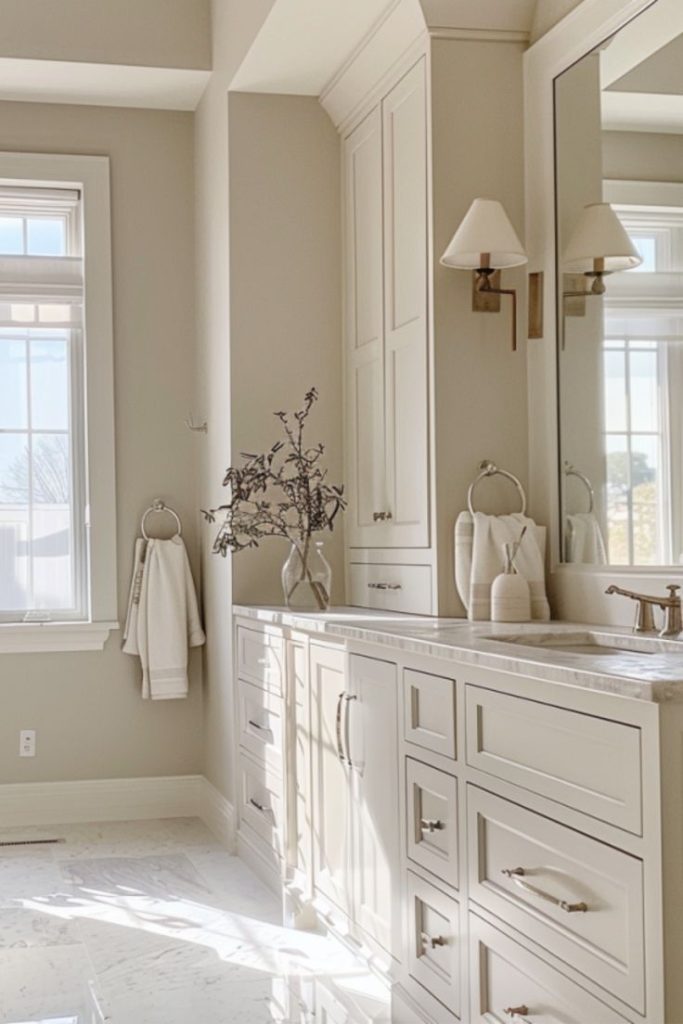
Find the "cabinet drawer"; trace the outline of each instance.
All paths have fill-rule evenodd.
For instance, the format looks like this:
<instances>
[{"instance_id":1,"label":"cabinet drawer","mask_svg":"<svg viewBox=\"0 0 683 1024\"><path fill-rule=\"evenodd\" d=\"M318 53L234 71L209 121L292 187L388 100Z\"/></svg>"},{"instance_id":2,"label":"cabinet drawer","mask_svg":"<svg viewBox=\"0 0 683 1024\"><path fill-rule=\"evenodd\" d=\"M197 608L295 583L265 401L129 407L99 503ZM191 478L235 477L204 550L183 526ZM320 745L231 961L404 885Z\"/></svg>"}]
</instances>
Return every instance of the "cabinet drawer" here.
<instances>
[{"instance_id":1,"label":"cabinet drawer","mask_svg":"<svg viewBox=\"0 0 683 1024\"><path fill-rule=\"evenodd\" d=\"M239 679L238 684L238 696L240 745L250 753L267 764L269 768L281 774L283 770L283 701L281 697Z\"/></svg>"},{"instance_id":2,"label":"cabinet drawer","mask_svg":"<svg viewBox=\"0 0 683 1024\"><path fill-rule=\"evenodd\" d=\"M455 680L410 669L405 669L403 673L404 699L404 733L406 741L436 753L455 759L456 755L456 701Z\"/></svg>"},{"instance_id":3,"label":"cabinet drawer","mask_svg":"<svg viewBox=\"0 0 683 1024\"><path fill-rule=\"evenodd\" d=\"M636 727L469 685L466 689L467 723L467 762L473 767L525 788L601 820L637 834L641 834L642 822L641 797L641 753L640 730Z\"/></svg>"},{"instance_id":4,"label":"cabinet drawer","mask_svg":"<svg viewBox=\"0 0 683 1024\"><path fill-rule=\"evenodd\" d=\"M282 694L284 652L284 642L282 637L277 634L259 631L240 626L237 630L237 676L264 688Z\"/></svg>"},{"instance_id":5,"label":"cabinet drawer","mask_svg":"<svg viewBox=\"0 0 683 1024\"><path fill-rule=\"evenodd\" d=\"M408 936L409 947L406 952L406 961L409 975L459 1018L461 1012L461 948L459 903L409 871L407 877L409 907Z\"/></svg>"},{"instance_id":6,"label":"cabinet drawer","mask_svg":"<svg viewBox=\"0 0 683 1024\"><path fill-rule=\"evenodd\" d=\"M284 805L281 781L277 776L245 754L240 755L240 818L249 825L251 829L264 839L280 858L284 855Z\"/></svg>"},{"instance_id":7,"label":"cabinet drawer","mask_svg":"<svg viewBox=\"0 0 683 1024\"><path fill-rule=\"evenodd\" d=\"M358 563L351 563L349 567L350 603L354 606L382 609L415 614L432 614L432 571L430 565L389 565Z\"/></svg>"},{"instance_id":8,"label":"cabinet drawer","mask_svg":"<svg viewBox=\"0 0 683 1024\"><path fill-rule=\"evenodd\" d=\"M470 897L640 1012L644 1011L644 938L642 861L475 787L467 787Z\"/></svg>"},{"instance_id":9,"label":"cabinet drawer","mask_svg":"<svg viewBox=\"0 0 683 1024\"><path fill-rule=\"evenodd\" d=\"M416 863L430 871L454 888L459 884L458 861L457 781L455 777L407 757L406 763L407 811L407 856Z\"/></svg>"},{"instance_id":10,"label":"cabinet drawer","mask_svg":"<svg viewBox=\"0 0 683 1024\"><path fill-rule=\"evenodd\" d=\"M470 972L472 1024L509 1024L513 1021L543 1022L543 1024L627 1024L626 1019L618 1014L535 956L473 914L469 915L469 930L471 946Z\"/></svg>"}]
</instances>

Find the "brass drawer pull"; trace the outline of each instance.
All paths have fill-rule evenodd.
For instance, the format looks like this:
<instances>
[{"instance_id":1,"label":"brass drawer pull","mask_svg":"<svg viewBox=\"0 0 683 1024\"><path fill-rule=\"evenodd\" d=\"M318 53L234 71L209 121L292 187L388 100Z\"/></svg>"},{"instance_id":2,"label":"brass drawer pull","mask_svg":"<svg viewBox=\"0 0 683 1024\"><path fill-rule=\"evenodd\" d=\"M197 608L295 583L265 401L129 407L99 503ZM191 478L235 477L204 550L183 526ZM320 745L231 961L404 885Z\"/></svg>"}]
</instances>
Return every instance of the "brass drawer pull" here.
<instances>
[{"instance_id":1,"label":"brass drawer pull","mask_svg":"<svg viewBox=\"0 0 683 1024\"><path fill-rule=\"evenodd\" d=\"M253 728L260 732L269 733L272 731L264 726L250 719L248 721L248 725Z\"/></svg>"},{"instance_id":2,"label":"brass drawer pull","mask_svg":"<svg viewBox=\"0 0 683 1024\"><path fill-rule=\"evenodd\" d=\"M503 869L502 873L511 879L515 885L530 895L532 895L552 904L565 912L570 913L580 912L584 913L588 911L588 905L584 902L574 903L570 903L540 889L525 880L526 873L524 868L519 867L514 869Z\"/></svg>"},{"instance_id":3,"label":"brass drawer pull","mask_svg":"<svg viewBox=\"0 0 683 1024\"><path fill-rule=\"evenodd\" d=\"M448 946L448 939L442 936L433 937L421 932L421 938L424 945L429 946L433 949L440 947Z\"/></svg>"},{"instance_id":4,"label":"brass drawer pull","mask_svg":"<svg viewBox=\"0 0 683 1024\"><path fill-rule=\"evenodd\" d=\"M345 756L342 744L342 724L341 719L343 702L346 694L343 690L338 696L335 719L337 754L338 758L344 765L346 762L346 756Z\"/></svg>"},{"instance_id":5,"label":"brass drawer pull","mask_svg":"<svg viewBox=\"0 0 683 1024\"><path fill-rule=\"evenodd\" d=\"M249 803L256 809L261 813L264 814L270 813L270 809L266 807L258 802L253 798L249 798Z\"/></svg>"},{"instance_id":6,"label":"brass drawer pull","mask_svg":"<svg viewBox=\"0 0 683 1024\"><path fill-rule=\"evenodd\" d=\"M403 589L401 584L381 582L368 582L368 589L399 591Z\"/></svg>"},{"instance_id":7,"label":"brass drawer pull","mask_svg":"<svg viewBox=\"0 0 683 1024\"><path fill-rule=\"evenodd\" d=\"M436 831L444 830L446 827L445 823L437 819L436 820L426 819L421 819L420 824L421 831L432 833Z\"/></svg>"},{"instance_id":8,"label":"brass drawer pull","mask_svg":"<svg viewBox=\"0 0 683 1024\"><path fill-rule=\"evenodd\" d=\"M510 1017L519 1018L523 1020L528 1017L530 1011L526 1005L522 1005L517 1007L509 1007L504 1010L504 1013Z\"/></svg>"},{"instance_id":9,"label":"brass drawer pull","mask_svg":"<svg viewBox=\"0 0 683 1024\"><path fill-rule=\"evenodd\" d=\"M381 512L373 512L373 522L382 522L387 521L392 519L392 512L379 511Z\"/></svg>"}]
</instances>

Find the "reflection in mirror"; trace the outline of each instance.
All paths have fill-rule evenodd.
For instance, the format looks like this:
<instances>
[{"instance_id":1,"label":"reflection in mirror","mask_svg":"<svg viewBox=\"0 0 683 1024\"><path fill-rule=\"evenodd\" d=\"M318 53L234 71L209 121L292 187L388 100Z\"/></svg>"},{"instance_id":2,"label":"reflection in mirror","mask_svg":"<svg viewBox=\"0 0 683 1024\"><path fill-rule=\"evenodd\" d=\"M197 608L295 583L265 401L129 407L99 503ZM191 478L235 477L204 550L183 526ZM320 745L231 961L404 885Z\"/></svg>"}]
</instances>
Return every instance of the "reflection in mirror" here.
<instances>
[{"instance_id":1,"label":"reflection in mirror","mask_svg":"<svg viewBox=\"0 0 683 1024\"><path fill-rule=\"evenodd\" d=\"M589 565L653 566L683 563L683 197L683 4L680 0L660 0L555 80L558 289L558 370L562 560Z\"/></svg>"}]
</instances>

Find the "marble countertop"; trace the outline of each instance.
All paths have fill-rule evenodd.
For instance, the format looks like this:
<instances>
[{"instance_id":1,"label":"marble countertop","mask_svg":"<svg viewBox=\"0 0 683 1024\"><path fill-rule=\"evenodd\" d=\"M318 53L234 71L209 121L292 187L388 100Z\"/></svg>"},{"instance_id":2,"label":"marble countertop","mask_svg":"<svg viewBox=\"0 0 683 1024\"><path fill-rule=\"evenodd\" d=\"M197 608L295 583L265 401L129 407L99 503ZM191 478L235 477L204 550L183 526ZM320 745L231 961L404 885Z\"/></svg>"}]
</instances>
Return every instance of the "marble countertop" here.
<instances>
[{"instance_id":1,"label":"marble countertop","mask_svg":"<svg viewBox=\"0 0 683 1024\"><path fill-rule=\"evenodd\" d=\"M292 612L284 608L235 605L234 613L241 617L328 637L389 646L400 651L458 661L462 663L652 702L683 701L683 641L660 640L656 637L637 637L619 628L563 622L512 624L482 622L401 614L349 607L332 608L325 614ZM559 650L553 645L565 641L595 643L596 639L619 649L606 649L593 653ZM520 642L531 635L540 643L532 647Z\"/></svg>"}]
</instances>

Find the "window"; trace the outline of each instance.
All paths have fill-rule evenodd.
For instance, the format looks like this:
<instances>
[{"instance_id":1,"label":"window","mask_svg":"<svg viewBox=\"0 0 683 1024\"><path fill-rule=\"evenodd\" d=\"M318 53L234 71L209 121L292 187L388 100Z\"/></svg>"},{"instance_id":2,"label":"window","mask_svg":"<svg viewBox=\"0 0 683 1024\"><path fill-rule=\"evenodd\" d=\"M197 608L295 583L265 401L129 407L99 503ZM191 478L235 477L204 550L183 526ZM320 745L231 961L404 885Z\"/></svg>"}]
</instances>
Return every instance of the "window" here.
<instances>
[{"instance_id":1,"label":"window","mask_svg":"<svg viewBox=\"0 0 683 1024\"><path fill-rule=\"evenodd\" d=\"M81 198L79 190L7 187L0 189L0 619L11 620L85 619L87 615L86 467L85 463L84 372L82 319L83 297Z\"/></svg>"},{"instance_id":2,"label":"window","mask_svg":"<svg viewBox=\"0 0 683 1024\"><path fill-rule=\"evenodd\" d=\"M116 580L111 269L108 159L0 153L0 651L98 649L116 623Z\"/></svg>"}]
</instances>

